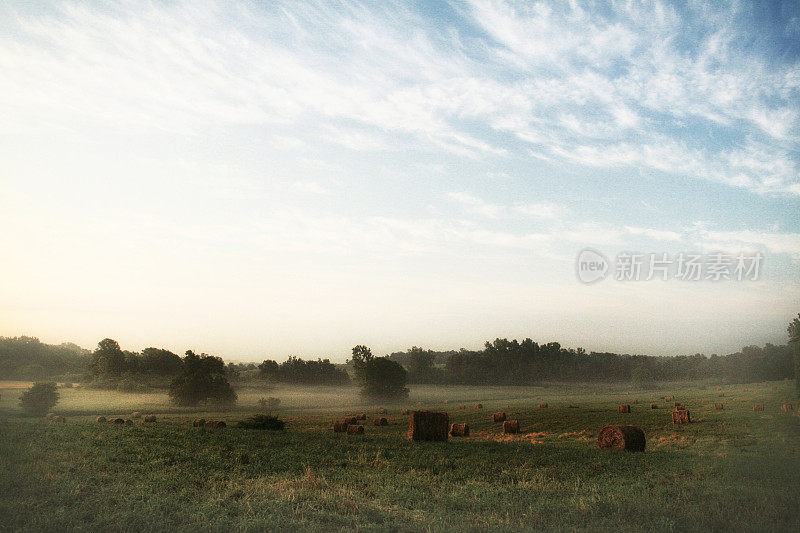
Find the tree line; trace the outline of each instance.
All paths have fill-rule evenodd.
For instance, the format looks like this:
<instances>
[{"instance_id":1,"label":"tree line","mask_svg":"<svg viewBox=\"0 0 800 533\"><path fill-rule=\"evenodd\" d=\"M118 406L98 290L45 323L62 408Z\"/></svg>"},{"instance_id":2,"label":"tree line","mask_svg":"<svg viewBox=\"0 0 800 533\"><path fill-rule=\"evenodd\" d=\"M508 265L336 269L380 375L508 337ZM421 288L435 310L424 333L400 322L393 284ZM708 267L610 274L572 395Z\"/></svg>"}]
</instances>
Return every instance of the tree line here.
<instances>
[{"instance_id":1,"label":"tree line","mask_svg":"<svg viewBox=\"0 0 800 533\"><path fill-rule=\"evenodd\" d=\"M0 379L54 379L67 376L76 381L88 381L91 386L132 391L156 387L168 388L194 364L189 355L199 358L210 376L206 381L218 383L217 376L223 376L227 382L262 380L266 382L304 384L345 385L353 383L367 389L366 394L379 394L384 382L401 383L383 391L387 395L401 395L406 383L419 384L527 385L546 382L630 382L642 384L658 381L716 380L720 382L741 383L792 378L800 368L800 314L788 327L790 342L786 345L747 346L737 352L723 356L696 354L688 356L659 357L568 349L555 342L540 344L528 338L521 341L500 339L485 343L484 350L434 351L415 347L383 357L374 357L366 346L356 346L346 366L334 364L328 359L306 360L292 356L285 361L265 360L257 366L253 363L226 363L220 358L187 351L183 358L166 349L150 347L138 352L124 351L114 339L103 339L92 353L73 344L48 345L29 337L0 338Z\"/></svg>"}]
</instances>

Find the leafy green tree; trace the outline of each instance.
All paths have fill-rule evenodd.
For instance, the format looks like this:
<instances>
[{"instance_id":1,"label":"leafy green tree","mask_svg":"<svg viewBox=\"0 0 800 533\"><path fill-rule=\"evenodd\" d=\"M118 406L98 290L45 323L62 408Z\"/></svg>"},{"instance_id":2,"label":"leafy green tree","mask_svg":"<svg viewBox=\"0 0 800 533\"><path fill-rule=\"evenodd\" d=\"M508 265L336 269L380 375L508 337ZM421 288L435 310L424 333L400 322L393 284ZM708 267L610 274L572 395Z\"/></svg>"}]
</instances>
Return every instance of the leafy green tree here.
<instances>
[{"instance_id":1,"label":"leafy green tree","mask_svg":"<svg viewBox=\"0 0 800 533\"><path fill-rule=\"evenodd\" d=\"M116 340L106 338L99 342L97 348L94 352L90 363L92 372L96 376L113 376L118 375L125 370L126 362L126 357Z\"/></svg>"},{"instance_id":2,"label":"leafy green tree","mask_svg":"<svg viewBox=\"0 0 800 533\"><path fill-rule=\"evenodd\" d=\"M787 329L789 336L789 344L794 349L795 385L799 396L800 394L800 313L789 325Z\"/></svg>"},{"instance_id":3,"label":"leafy green tree","mask_svg":"<svg viewBox=\"0 0 800 533\"><path fill-rule=\"evenodd\" d=\"M20 405L23 410L31 414L42 415L46 413L54 407L59 399L59 395L56 383L48 382L37 382L20 396Z\"/></svg>"},{"instance_id":4,"label":"leafy green tree","mask_svg":"<svg viewBox=\"0 0 800 533\"><path fill-rule=\"evenodd\" d=\"M160 376L173 376L181 372L182 368L182 360L178 355L168 350L151 347L142 350L140 360L140 367L144 372Z\"/></svg>"},{"instance_id":5,"label":"leafy green tree","mask_svg":"<svg viewBox=\"0 0 800 533\"><path fill-rule=\"evenodd\" d=\"M226 368L222 359L204 354L198 356L192 350L187 350L183 363L182 373L174 379L170 385L169 395L172 402L181 406L195 406L201 403L226 404L236 403L237 395L225 376Z\"/></svg>"},{"instance_id":6,"label":"leafy green tree","mask_svg":"<svg viewBox=\"0 0 800 533\"><path fill-rule=\"evenodd\" d=\"M441 373L434 365L436 353L430 350L426 351L421 348L415 346L408 350L408 357L407 361L408 377L409 382L414 383L436 383L440 381Z\"/></svg>"},{"instance_id":7,"label":"leafy green tree","mask_svg":"<svg viewBox=\"0 0 800 533\"><path fill-rule=\"evenodd\" d=\"M359 345L353 348L352 363L361 389L361 393L364 397L372 399L382 399L389 400L407 398L409 391L406 387L407 379L407 372L401 365L385 357L374 357L370 349L363 345Z\"/></svg>"}]
</instances>

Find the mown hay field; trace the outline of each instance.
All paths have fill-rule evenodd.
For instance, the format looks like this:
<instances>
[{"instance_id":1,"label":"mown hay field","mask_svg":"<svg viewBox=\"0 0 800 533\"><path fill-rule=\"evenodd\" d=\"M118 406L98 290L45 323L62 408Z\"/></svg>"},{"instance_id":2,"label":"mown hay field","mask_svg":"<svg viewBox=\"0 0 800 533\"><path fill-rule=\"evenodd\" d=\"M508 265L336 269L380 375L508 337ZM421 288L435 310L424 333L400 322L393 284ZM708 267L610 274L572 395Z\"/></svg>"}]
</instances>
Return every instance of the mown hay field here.
<instances>
[{"instance_id":1,"label":"mown hay field","mask_svg":"<svg viewBox=\"0 0 800 533\"><path fill-rule=\"evenodd\" d=\"M608 529L639 530L800 530L800 419L795 412L782 412L781 405L793 401L793 384L779 383L724 386L724 410L714 409L721 400L716 386L660 386L651 390L604 386L498 387L453 387L413 386L410 399L401 405L361 403L354 389L281 387L241 390L238 409L229 412L174 409L163 394L125 394L76 388L60 390L63 399L53 411L67 418L63 425L23 416L17 408L18 387L0 389L0 530L210 530L363 529L411 531L428 530ZM468 423L471 434L442 443L408 441L408 420L400 408L446 411L452 423ZM644 454L597 449L598 431L608 424L633 424L644 430L647 441ZM279 432L238 429L234 423L253 415L261 395L281 398L280 415L288 424ZM157 415L157 423L129 426L95 422L97 415L129 417L131 411ZM332 432L333 420L366 412L365 435ZM672 425L670 394L692 411L692 424ZM520 423L520 434L503 434L502 423L492 422L492 413L502 411ZM201 418L226 421L227 428L194 428L191 421ZM375 426L371 421L386 407L388 426ZM631 404L631 413L619 413L619 404ZM754 403L764 403L765 411L753 412Z\"/></svg>"}]
</instances>

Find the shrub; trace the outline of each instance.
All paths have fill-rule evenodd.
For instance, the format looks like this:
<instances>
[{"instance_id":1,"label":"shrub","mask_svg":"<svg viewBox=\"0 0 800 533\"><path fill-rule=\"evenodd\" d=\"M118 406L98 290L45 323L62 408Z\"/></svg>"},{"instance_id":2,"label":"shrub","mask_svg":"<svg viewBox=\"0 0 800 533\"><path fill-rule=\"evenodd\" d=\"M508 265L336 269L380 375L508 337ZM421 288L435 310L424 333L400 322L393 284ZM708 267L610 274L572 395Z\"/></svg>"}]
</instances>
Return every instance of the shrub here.
<instances>
[{"instance_id":1,"label":"shrub","mask_svg":"<svg viewBox=\"0 0 800 533\"><path fill-rule=\"evenodd\" d=\"M272 430L283 430L285 426L285 422L276 417L267 415L256 415L238 423L236 427L247 429Z\"/></svg>"},{"instance_id":2,"label":"shrub","mask_svg":"<svg viewBox=\"0 0 800 533\"><path fill-rule=\"evenodd\" d=\"M42 415L48 412L58 402L59 396L56 383L48 382L37 382L20 396L20 405L23 410L31 414L38 415Z\"/></svg>"}]
</instances>

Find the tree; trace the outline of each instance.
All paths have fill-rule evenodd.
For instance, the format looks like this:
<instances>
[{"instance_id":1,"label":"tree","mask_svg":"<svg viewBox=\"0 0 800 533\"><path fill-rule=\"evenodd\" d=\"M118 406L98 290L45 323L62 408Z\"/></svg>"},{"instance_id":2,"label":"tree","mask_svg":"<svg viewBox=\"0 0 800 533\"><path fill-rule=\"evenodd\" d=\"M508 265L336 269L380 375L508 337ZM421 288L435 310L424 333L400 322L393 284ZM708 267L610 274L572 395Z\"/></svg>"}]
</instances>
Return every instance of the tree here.
<instances>
[{"instance_id":1,"label":"tree","mask_svg":"<svg viewBox=\"0 0 800 533\"><path fill-rule=\"evenodd\" d=\"M352 363L361 388L361 394L365 397L372 399L384 399L388 400L406 398L409 392L405 385L407 381L407 372L401 365L385 357L374 357L370 349L363 345L359 345L353 348Z\"/></svg>"},{"instance_id":2,"label":"tree","mask_svg":"<svg viewBox=\"0 0 800 533\"><path fill-rule=\"evenodd\" d=\"M416 383L437 383L440 379L440 371L434 367L434 361L437 354L431 350L426 351L421 348L415 346L408 350L408 357L407 361L408 375L409 382Z\"/></svg>"},{"instance_id":3,"label":"tree","mask_svg":"<svg viewBox=\"0 0 800 533\"><path fill-rule=\"evenodd\" d=\"M31 414L42 415L46 413L54 407L59 399L56 383L48 382L37 382L20 396L20 405L22 409Z\"/></svg>"},{"instance_id":4,"label":"tree","mask_svg":"<svg viewBox=\"0 0 800 533\"><path fill-rule=\"evenodd\" d=\"M140 366L144 372L161 376L173 376L181 372L182 368L182 360L178 355L168 350L151 347L142 350Z\"/></svg>"},{"instance_id":5,"label":"tree","mask_svg":"<svg viewBox=\"0 0 800 533\"><path fill-rule=\"evenodd\" d=\"M98 343L98 347L94 352L92 356L91 365L92 373L97 376L110 375L117 375L121 373L125 370L125 355L116 341L107 337Z\"/></svg>"},{"instance_id":6,"label":"tree","mask_svg":"<svg viewBox=\"0 0 800 533\"><path fill-rule=\"evenodd\" d=\"M174 404L185 406L195 406L201 403L228 404L236 403L237 395L229 383L225 375L226 371L225 365L222 359L204 354L198 356L192 350L187 350L183 363L182 373L174 379L170 385L169 395Z\"/></svg>"},{"instance_id":7,"label":"tree","mask_svg":"<svg viewBox=\"0 0 800 533\"><path fill-rule=\"evenodd\" d=\"M789 345L794 349L795 385L799 396L800 394L800 313L798 317L793 319L793 320L789 325L787 329L789 336Z\"/></svg>"}]
</instances>

